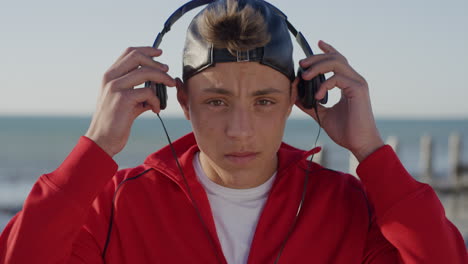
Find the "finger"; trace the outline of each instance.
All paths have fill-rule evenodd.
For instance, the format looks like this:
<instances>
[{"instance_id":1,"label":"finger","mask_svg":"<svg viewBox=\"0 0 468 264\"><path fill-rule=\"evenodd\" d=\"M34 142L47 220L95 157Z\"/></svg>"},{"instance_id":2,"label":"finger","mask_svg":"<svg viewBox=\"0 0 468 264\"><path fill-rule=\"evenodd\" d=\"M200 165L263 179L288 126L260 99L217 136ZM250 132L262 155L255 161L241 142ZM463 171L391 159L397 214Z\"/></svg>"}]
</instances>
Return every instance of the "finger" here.
<instances>
[{"instance_id":1,"label":"finger","mask_svg":"<svg viewBox=\"0 0 468 264\"><path fill-rule=\"evenodd\" d=\"M104 83L125 75L125 74L142 66L152 67L167 72L169 68L168 66L159 62L153 60L152 57L158 56L162 54L162 50L149 47L142 47L138 48L128 48L124 53L109 69L104 76Z\"/></svg>"},{"instance_id":2,"label":"finger","mask_svg":"<svg viewBox=\"0 0 468 264\"><path fill-rule=\"evenodd\" d=\"M141 66L146 66L155 68L167 72L169 68L166 64L163 64L152 59L152 57L147 55L143 53L138 50L134 50L128 54L122 59L116 63L114 68L115 74L119 77Z\"/></svg>"},{"instance_id":3,"label":"finger","mask_svg":"<svg viewBox=\"0 0 468 264\"><path fill-rule=\"evenodd\" d=\"M336 87L337 87L343 90L359 84L354 80L342 75L334 75L328 79L320 85L319 89L315 95L315 99L320 100L324 98L326 94L326 92Z\"/></svg>"},{"instance_id":4,"label":"finger","mask_svg":"<svg viewBox=\"0 0 468 264\"><path fill-rule=\"evenodd\" d=\"M330 55L328 54L316 54L318 55L313 55L309 57L303 59L299 61L299 65L304 69L309 67L313 64L323 60L327 60L331 59Z\"/></svg>"},{"instance_id":5,"label":"finger","mask_svg":"<svg viewBox=\"0 0 468 264\"><path fill-rule=\"evenodd\" d=\"M346 63L348 63L346 58L332 46L331 45L326 43L321 40L320 42L319 40L319 45L320 49L326 53L322 54L318 54L310 56L309 57L304 59L299 62L301 67L306 68L315 63L321 60L329 59L333 59L340 60Z\"/></svg>"},{"instance_id":6,"label":"finger","mask_svg":"<svg viewBox=\"0 0 468 264\"><path fill-rule=\"evenodd\" d=\"M141 84L147 81L152 81L152 82L165 84L167 86L173 87L177 84L174 79L166 73L159 70L147 67L141 67L141 68L134 70L123 76L110 82L109 81L110 89L113 90L132 89L133 87Z\"/></svg>"},{"instance_id":7,"label":"finger","mask_svg":"<svg viewBox=\"0 0 468 264\"><path fill-rule=\"evenodd\" d=\"M148 46L143 46L145 47L129 47L126 49L125 50L116 61L119 61L130 53L135 50L137 50L148 56L153 57L157 57L161 55L162 54L162 50Z\"/></svg>"},{"instance_id":8,"label":"finger","mask_svg":"<svg viewBox=\"0 0 468 264\"><path fill-rule=\"evenodd\" d=\"M331 45L322 40L321 39L318 43L319 48L326 53L333 53L342 54L339 52Z\"/></svg>"},{"instance_id":9,"label":"finger","mask_svg":"<svg viewBox=\"0 0 468 264\"><path fill-rule=\"evenodd\" d=\"M128 91L128 95L131 99L139 109L137 109L137 115L141 114L141 113L151 109L154 113L159 113L160 111L160 103L159 99L154 92L154 90L149 87L145 88L140 88Z\"/></svg>"},{"instance_id":10,"label":"finger","mask_svg":"<svg viewBox=\"0 0 468 264\"><path fill-rule=\"evenodd\" d=\"M348 64L341 60L333 59L328 59L322 60L315 63L311 65L310 66L302 75L303 79L306 80L310 80L320 74L324 74L326 73L333 72L337 74L342 74L347 76L351 76L355 73Z\"/></svg>"}]
</instances>

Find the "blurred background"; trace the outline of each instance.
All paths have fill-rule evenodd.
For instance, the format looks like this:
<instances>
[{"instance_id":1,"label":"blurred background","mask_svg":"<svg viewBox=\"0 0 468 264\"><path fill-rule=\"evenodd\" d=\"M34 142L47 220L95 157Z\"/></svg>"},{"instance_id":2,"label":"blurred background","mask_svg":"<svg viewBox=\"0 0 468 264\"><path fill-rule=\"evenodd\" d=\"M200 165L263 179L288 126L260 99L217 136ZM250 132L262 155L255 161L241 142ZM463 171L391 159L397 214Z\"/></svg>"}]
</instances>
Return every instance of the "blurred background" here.
<instances>
[{"instance_id":1,"label":"blurred background","mask_svg":"<svg viewBox=\"0 0 468 264\"><path fill-rule=\"evenodd\" d=\"M369 83L374 113L383 138L394 144L403 163L415 178L431 183L437 191L446 209L447 215L468 239L468 200L464 181L468 176L468 92L466 78L468 74L468 15L468 2L464 0L437 1L433 0L394 1L386 2L366 0L346 1L289 1L271 0L306 37L315 53L321 53L317 46L318 39L327 41L345 55L350 63ZM2 2L0 13L0 232L21 206L33 184L41 174L55 170L87 129L94 109L103 74L128 46L150 46L169 15L186 1L97 1L85 0L72 2L55 0ZM115 158L121 168L137 166L149 154L167 144L159 122L153 114L147 113L136 120L129 143ZM170 74L174 77L181 77L181 55L186 28L198 9L186 15L175 24L162 43L163 55L158 59L170 66ZM317 124L296 108L287 125L284 141L302 149L312 148L318 131ZM318 140L325 150L321 162L333 169L353 172L353 162L347 151L333 143L323 132ZM184 120L173 90L169 89L169 106L162 114L173 140L191 130L190 123ZM339 100L339 90L330 91L330 106ZM296 62L305 57L294 42L296 50L294 56Z\"/></svg>"}]
</instances>

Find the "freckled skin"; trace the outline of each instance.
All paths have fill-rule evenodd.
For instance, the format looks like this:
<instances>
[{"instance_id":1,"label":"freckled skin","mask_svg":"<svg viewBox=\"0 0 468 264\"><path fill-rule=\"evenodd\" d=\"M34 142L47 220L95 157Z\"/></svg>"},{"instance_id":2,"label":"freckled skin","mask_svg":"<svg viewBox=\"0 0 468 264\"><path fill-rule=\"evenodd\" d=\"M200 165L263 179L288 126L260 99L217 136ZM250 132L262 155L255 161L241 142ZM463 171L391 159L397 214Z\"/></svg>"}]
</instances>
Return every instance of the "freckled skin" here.
<instances>
[{"instance_id":1,"label":"freckled skin","mask_svg":"<svg viewBox=\"0 0 468 264\"><path fill-rule=\"evenodd\" d=\"M277 152L281 143L286 122L296 98L296 92L291 90L291 84L288 78L281 73L267 66L254 62L231 62L227 63L219 63L215 66L207 69L189 79L186 84L178 83L178 99L184 111L186 118L191 121L196 139L201 151L200 160L203 168L210 179L217 183L230 188L250 188L260 185L270 178L276 169L277 165ZM248 158L241 158L233 157L231 153L256 153Z\"/></svg>"}]
</instances>

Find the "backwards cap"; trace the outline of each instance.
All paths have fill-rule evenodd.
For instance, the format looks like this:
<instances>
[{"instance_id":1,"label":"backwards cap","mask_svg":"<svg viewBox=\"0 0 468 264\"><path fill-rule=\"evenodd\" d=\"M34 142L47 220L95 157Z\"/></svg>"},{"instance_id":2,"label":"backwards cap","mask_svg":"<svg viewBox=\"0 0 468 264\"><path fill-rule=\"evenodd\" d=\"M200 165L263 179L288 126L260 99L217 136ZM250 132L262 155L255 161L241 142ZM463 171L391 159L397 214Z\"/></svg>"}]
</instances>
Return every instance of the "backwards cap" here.
<instances>
[{"instance_id":1,"label":"backwards cap","mask_svg":"<svg viewBox=\"0 0 468 264\"><path fill-rule=\"evenodd\" d=\"M226 48L218 48L204 38L200 31L200 27L206 26L202 16L204 11L210 8L227 8L229 0L218 0L208 5L199 13L194 18L188 28L183 55L183 80L185 81L196 74L214 65L218 62L237 62L254 61L268 66L282 73L293 82L295 75L292 55L293 47L287 25L284 18L271 9L269 5L261 0L237 0L237 10L242 10L247 4L251 7L263 17L266 24L266 28L267 32L270 36L270 40L266 45L259 47L255 47L249 50L239 50L233 51Z\"/></svg>"}]
</instances>

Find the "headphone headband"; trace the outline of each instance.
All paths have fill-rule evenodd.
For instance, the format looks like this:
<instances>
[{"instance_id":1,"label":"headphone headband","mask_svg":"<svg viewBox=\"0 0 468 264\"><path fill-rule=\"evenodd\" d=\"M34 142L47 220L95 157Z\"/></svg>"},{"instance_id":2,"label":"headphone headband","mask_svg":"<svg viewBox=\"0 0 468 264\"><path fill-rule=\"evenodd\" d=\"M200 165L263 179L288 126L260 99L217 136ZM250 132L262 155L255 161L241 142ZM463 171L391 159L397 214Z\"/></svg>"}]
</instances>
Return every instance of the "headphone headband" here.
<instances>
[{"instance_id":1,"label":"headphone headband","mask_svg":"<svg viewBox=\"0 0 468 264\"><path fill-rule=\"evenodd\" d=\"M170 31L173 24L178 20L186 13L198 7L212 3L217 0L191 0L180 7L175 11L171 14L164 24L164 28L162 30L157 36L153 44L153 48L158 48L165 34ZM295 27L291 24L284 13L276 7L270 3L263 1L265 3L275 12L279 15L284 18L288 28L295 38L297 43L302 49L306 56L308 57L313 55L312 49L301 32L297 31Z\"/></svg>"},{"instance_id":2,"label":"headphone headband","mask_svg":"<svg viewBox=\"0 0 468 264\"><path fill-rule=\"evenodd\" d=\"M306 69L299 68L297 75L299 77L298 90L298 94L302 104L306 108L316 107L317 103L315 99L315 94L318 90L321 84L326 80L324 74L320 74L309 81L302 80L302 74ZM184 4L171 14L164 24L164 28L157 36L153 44L153 48L158 48L165 34L170 31L172 25L186 13L198 7L212 3L218 0L193 0ZM297 31L295 27L289 22L286 15L276 7L265 1L261 1L273 12L283 19L290 33L294 35L296 41L308 58L313 55L312 49L301 32ZM294 78L294 74L289 67L284 68L281 63L277 64L278 53L274 55L270 52L268 57L270 61L263 61L262 63L280 71L290 78L291 82ZM144 87L152 87L159 99L161 109L165 109L167 102L167 94L166 87L162 84L157 84L147 81ZM213 48L211 48L211 60L206 62L198 63L195 70L202 70L213 63ZM242 53L240 57L245 58L249 61L252 56L252 59L263 52L258 53L257 49L249 51L246 54ZM328 100L328 92L325 97L318 102L325 104ZM187 75L196 74L189 65ZM230 61L230 59L226 59L222 56L224 58L217 61ZM239 62L239 51L236 58ZM184 78L185 74L186 65L184 65Z\"/></svg>"}]
</instances>

